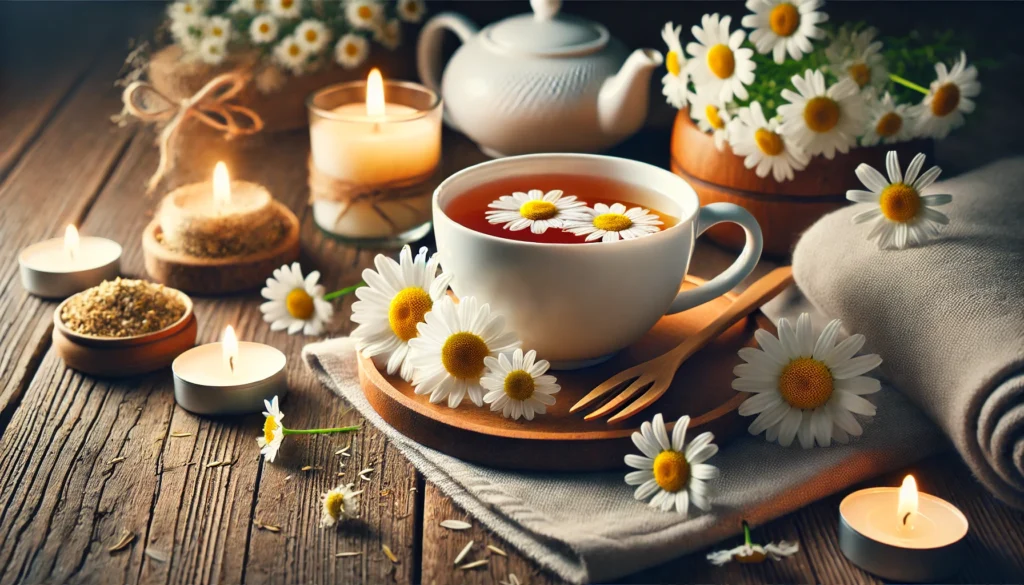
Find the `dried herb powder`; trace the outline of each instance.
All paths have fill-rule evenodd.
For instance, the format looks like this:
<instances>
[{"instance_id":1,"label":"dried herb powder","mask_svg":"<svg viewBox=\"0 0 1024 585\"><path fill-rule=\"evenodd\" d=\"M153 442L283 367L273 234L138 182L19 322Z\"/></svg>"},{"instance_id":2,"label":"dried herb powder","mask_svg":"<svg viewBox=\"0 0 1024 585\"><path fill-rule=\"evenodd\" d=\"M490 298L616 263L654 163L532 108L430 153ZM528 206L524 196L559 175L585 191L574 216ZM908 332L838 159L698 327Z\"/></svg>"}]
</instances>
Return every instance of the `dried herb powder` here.
<instances>
[{"instance_id":1,"label":"dried herb powder","mask_svg":"<svg viewBox=\"0 0 1024 585\"><path fill-rule=\"evenodd\" d=\"M152 333L163 329L178 321L185 314L186 306L178 294L171 292L163 286L146 281L118 278L112 281L106 281L75 296L64 305L61 314L61 319L65 326L75 333L101 337L124 338Z\"/></svg>"}]
</instances>

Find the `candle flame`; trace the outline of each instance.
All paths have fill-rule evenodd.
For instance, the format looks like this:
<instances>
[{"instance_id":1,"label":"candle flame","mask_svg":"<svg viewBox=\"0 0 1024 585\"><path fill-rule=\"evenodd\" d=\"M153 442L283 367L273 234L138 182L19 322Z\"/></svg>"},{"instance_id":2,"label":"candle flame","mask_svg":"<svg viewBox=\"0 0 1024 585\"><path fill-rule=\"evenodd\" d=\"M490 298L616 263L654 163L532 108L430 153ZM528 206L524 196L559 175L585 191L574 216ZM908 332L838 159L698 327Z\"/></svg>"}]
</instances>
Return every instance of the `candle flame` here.
<instances>
[{"instance_id":1,"label":"candle flame","mask_svg":"<svg viewBox=\"0 0 1024 585\"><path fill-rule=\"evenodd\" d=\"M899 525L907 529L913 529L913 521L918 511L918 492L916 482L912 476L908 475L904 480L899 491L898 506L898 517Z\"/></svg>"},{"instance_id":2,"label":"candle flame","mask_svg":"<svg viewBox=\"0 0 1024 585\"><path fill-rule=\"evenodd\" d=\"M235 333L233 327L229 325L226 328L222 337L223 358L225 365L230 372L234 373L239 350L238 341Z\"/></svg>"},{"instance_id":3,"label":"candle flame","mask_svg":"<svg viewBox=\"0 0 1024 585\"><path fill-rule=\"evenodd\" d=\"M224 162L218 162L215 167L213 177L213 198L216 205L221 206L231 203L231 189L230 178L227 167Z\"/></svg>"},{"instance_id":4,"label":"candle flame","mask_svg":"<svg viewBox=\"0 0 1024 585\"><path fill-rule=\"evenodd\" d=\"M367 115L371 117L383 117L385 114L385 103L383 81L382 75L379 69L375 68L370 71L367 82L366 99L366 105Z\"/></svg>"},{"instance_id":5,"label":"candle flame","mask_svg":"<svg viewBox=\"0 0 1024 585\"><path fill-rule=\"evenodd\" d=\"M80 246L80 239L79 234L74 225L68 225L66 228L64 238L64 251L73 259L78 254Z\"/></svg>"}]
</instances>

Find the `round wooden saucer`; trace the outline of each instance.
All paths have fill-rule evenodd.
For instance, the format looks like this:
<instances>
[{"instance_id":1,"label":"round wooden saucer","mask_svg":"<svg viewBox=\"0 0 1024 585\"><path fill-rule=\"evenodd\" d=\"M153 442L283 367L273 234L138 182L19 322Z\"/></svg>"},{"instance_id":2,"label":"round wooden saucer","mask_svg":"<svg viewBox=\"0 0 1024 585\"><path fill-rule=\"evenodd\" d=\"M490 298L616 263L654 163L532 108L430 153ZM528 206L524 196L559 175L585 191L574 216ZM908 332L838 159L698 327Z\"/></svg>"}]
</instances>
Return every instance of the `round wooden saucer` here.
<instances>
[{"instance_id":1,"label":"round wooden saucer","mask_svg":"<svg viewBox=\"0 0 1024 585\"><path fill-rule=\"evenodd\" d=\"M716 318L735 297L730 294L685 312L663 318L644 337L603 364L578 371L552 371L561 386L555 405L532 421L512 421L485 407L476 407L467 398L456 410L442 404L430 404L427 396L416 395L408 383L377 370L372 360L359 355L362 390L375 411L402 434L426 446L473 463L510 469L556 471L593 471L623 468L623 455L637 451L629 436L659 411L668 423L687 413L692 418L688 438L706 430L714 433L719 444L744 428L736 409L747 396L732 389L733 369L741 361L736 352L743 346L756 346L753 335L759 327L776 334L775 327L760 311L736 325L685 362L678 371L668 392L649 408L631 419L610 426L603 420L584 421L584 413L570 414L568 409L600 382L624 369L663 354ZM688 275L682 288L693 288L704 281Z\"/></svg>"}]
</instances>

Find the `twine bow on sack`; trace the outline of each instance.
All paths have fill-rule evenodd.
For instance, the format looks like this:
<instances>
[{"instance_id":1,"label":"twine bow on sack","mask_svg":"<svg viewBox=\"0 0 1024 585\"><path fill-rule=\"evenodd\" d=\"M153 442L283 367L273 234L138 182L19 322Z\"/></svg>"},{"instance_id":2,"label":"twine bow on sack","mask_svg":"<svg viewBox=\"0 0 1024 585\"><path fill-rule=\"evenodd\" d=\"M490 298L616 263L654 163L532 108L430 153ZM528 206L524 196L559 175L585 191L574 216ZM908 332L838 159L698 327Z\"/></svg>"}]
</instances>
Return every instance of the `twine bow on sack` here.
<instances>
[{"instance_id":1,"label":"twine bow on sack","mask_svg":"<svg viewBox=\"0 0 1024 585\"><path fill-rule=\"evenodd\" d=\"M173 165L173 141L182 124L191 117L216 130L223 131L225 139L229 140L241 136L254 134L263 128L263 122L259 115L251 109L228 102L240 93L248 81L248 76L237 72L228 72L213 78L192 96L176 102L160 92L147 82L135 81L127 86L122 95L125 112L145 122L163 123L157 142L159 147L160 157L157 169L148 182L147 192L151 192L160 182Z\"/></svg>"}]
</instances>

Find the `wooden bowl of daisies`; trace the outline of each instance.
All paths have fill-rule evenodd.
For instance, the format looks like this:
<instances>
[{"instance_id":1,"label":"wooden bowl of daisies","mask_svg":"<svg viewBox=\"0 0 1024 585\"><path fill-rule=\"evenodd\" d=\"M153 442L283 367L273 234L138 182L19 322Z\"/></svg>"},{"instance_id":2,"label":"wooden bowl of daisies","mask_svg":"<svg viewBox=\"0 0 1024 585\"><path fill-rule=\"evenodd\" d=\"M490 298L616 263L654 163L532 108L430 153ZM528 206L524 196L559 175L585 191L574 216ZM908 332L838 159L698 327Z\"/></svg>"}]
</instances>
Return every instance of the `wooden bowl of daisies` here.
<instances>
[{"instance_id":1,"label":"wooden bowl of daisies","mask_svg":"<svg viewBox=\"0 0 1024 585\"><path fill-rule=\"evenodd\" d=\"M904 166L918 153L922 152L931 157L934 147L932 140L916 140L890 145L855 148L830 160L815 155L804 170L795 172L794 180L778 183L770 174L764 178L758 177L754 170L745 168L743 157L734 154L728 145L721 151L717 150L711 135L703 133L694 123L685 108L676 115L671 140L671 170L687 180L698 194L702 205L719 202L730 202L744 207L754 215L762 229L765 254L780 259L788 258L801 234L822 216L847 204L845 194L848 189L864 189L855 174L855 169L863 162L884 172L886 152L896 150ZM742 249L745 239L742 229L732 224L721 224L708 230L706 235L719 244L733 250Z\"/></svg>"},{"instance_id":2,"label":"wooden bowl of daisies","mask_svg":"<svg viewBox=\"0 0 1024 585\"><path fill-rule=\"evenodd\" d=\"M475 407L467 397L457 409L449 409L446 404L430 404L427 396L416 395L411 385L376 368L372 360L359 355L360 379L364 394L375 411L389 424L414 441L460 459L492 467L544 471L594 471L622 469L624 454L637 451L629 436L660 411L669 422L685 414L691 416L689 436L705 431L713 432L719 445L744 430L748 421L743 421L736 410L747 395L732 390L733 368L741 362L736 352L743 346L756 347L753 334L759 327L776 334L775 327L759 310L724 333L681 365L668 392L650 407L632 418L612 425L603 420L584 421L582 413L570 414L568 409L604 379L627 368L663 354L714 320L736 297L730 294L679 314L664 317L644 337L603 364L582 370L554 372L561 387L553 406L532 421L507 419L486 407ZM681 288L691 288L705 281L688 275Z\"/></svg>"}]
</instances>

